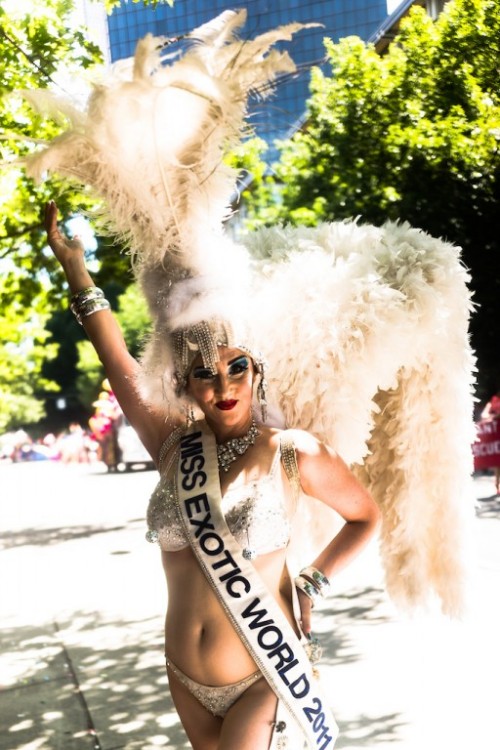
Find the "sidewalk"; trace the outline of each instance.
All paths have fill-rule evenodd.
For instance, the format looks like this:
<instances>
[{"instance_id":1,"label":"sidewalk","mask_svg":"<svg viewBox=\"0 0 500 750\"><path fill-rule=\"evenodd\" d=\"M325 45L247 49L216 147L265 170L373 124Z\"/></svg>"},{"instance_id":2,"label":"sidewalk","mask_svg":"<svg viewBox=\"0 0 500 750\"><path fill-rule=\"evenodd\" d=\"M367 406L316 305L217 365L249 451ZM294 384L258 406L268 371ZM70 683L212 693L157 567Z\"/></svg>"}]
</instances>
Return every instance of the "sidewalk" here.
<instances>
[{"instance_id":1,"label":"sidewalk","mask_svg":"<svg viewBox=\"0 0 500 750\"><path fill-rule=\"evenodd\" d=\"M163 618L165 607L165 586L157 549L144 541L144 513L147 497L157 480L153 471L114 476L96 474L83 468L46 464L37 466L0 466L1 500L0 607L0 750L179 750L189 747L170 700L163 665ZM474 529L478 540L478 559L474 577L474 612L465 624L451 623L436 616L406 620L397 614L384 592L375 545L336 582L334 594L315 614L315 628L324 646L322 677L342 732L336 747L354 750L499 750L500 732L496 718L500 659L498 654L500 557L500 502L482 501ZM491 479L481 478L475 483L478 498L491 495Z\"/></svg>"}]
</instances>

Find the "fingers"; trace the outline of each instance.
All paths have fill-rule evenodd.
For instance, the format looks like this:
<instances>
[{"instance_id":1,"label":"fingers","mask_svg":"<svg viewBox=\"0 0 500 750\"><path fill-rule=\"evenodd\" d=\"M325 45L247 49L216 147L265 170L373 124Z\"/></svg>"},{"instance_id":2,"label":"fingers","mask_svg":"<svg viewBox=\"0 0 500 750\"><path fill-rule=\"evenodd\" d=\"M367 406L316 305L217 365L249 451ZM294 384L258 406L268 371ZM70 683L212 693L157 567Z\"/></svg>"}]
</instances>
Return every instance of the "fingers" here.
<instances>
[{"instance_id":1,"label":"fingers","mask_svg":"<svg viewBox=\"0 0 500 750\"><path fill-rule=\"evenodd\" d=\"M58 213L57 205L51 200L45 205L44 224L47 234L47 240L50 247L56 258L61 264L64 267L68 260L80 259L84 263L85 248L83 244L77 236L70 239L60 230L57 223Z\"/></svg>"},{"instance_id":2,"label":"fingers","mask_svg":"<svg viewBox=\"0 0 500 750\"><path fill-rule=\"evenodd\" d=\"M301 624L302 630L306 636L310 636L312 630L311 617L311 610L312 612L311 602L310 598L305 595L302 591L298 590L298 596L301 613Z\"/></svg>"},{"instance_id":3,"label":"fingers","mask_svg":"<svg viewBox=\"0 0 500 750\"><path fill-rule=\"evenodd\" d=\"M47 234L49 238L55 234L59 235L60 233L57 224L57 216L58 212L57 207L54 201L49 201L45 206L45 211L44 224Z\"/></svg>"}]
</instances>

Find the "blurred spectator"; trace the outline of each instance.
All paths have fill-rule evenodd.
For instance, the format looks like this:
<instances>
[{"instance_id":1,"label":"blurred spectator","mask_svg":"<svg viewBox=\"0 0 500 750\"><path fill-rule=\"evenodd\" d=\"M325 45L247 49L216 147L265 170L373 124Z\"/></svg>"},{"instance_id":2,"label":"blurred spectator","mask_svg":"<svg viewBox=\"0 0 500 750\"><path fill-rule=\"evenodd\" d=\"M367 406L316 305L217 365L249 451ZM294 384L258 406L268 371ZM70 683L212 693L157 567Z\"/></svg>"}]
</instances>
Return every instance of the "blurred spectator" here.
<instances>
[{"instance_id":1,"label":"blurred spectator","mask_svg":"<svg viewBox=\"0 0 500 750\"><path fill-rule=\"evenodd\" d=\"M59 438L59 443L60 457L63 463L81 463L89 461L88 453L86 449L85 440L85 432L81 425L76 422L72 422L69 426L68 431Z\"/></svg>"},{"instance_id":2,"label":"blurred spectator","mask_svg":"<svg viewBox=\"0 0 500 750\"><path fill-rule=\"evenodd\" d=\"M493 434L498 438L500 435L500 390L498 390L486 405L481 414L481 422L492 423ZM490 466L494 469L495 479L495 490L497 495L500 494L500 456L497 451L490 453ZM498 447L499 440L495 440L495 446Z\"/></svg>"},{"instance_id":3,"label":"blurred spectator","mask_svg":"<svg viewBox=\"0 0 500 750\"><path fill-rule=\"evenodd\" d=\"M488 419L488 420L500 417L500 389L490 400L486 405L483 410L481 414L481 419Z\"/></svg>"},{"instance_id":4,"label":"blurred spectator","mask_svg":"<svg viewBox=\"0 0 500 750\"><path fill-rule=\"evenodd\" d=\"M122 412L115 397L110 388L109 381L105 380L102 384L104 390L100 393L97 401L93 403L95 410L94 414L89 421L89 425L92 432L99 444L99 459L105 463L110 472L116 471L117 466L120 461L119 449L117 437L117 422L121 416Z\"/></svg>"}]
</instances>

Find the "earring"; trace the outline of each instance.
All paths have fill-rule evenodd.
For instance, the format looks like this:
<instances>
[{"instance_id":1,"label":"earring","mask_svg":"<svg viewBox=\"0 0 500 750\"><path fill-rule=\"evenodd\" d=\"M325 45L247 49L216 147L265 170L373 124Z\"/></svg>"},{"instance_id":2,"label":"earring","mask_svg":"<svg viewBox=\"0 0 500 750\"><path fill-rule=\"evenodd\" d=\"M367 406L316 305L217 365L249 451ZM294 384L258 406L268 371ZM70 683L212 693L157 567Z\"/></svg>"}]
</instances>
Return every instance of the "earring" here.
<instances>
[{"instance_id":1,"label":"earring","mask_svg":"<svg viewBox=\"0 0 500 750\"><path fill-rule=\"evenodd\" d=\"M182 409L185 415L186 421L186 427L189 428L191 424L195 422L196 420L193 406L191 402L183 402Z\"/></svg>"},{"instance_id":2,"label":"earring","mask_svg":"<svg viewBox=\"0 0 500 750\"><path fill-rule=\"evenodd\" d=\"M260 380L257 387L257 396L259 403L261 409L262 421L265 422L267 418L267 382L265 378L265 367L263 362L260 362L257 368L260 376Z\"/></svg>"}]
</instances>

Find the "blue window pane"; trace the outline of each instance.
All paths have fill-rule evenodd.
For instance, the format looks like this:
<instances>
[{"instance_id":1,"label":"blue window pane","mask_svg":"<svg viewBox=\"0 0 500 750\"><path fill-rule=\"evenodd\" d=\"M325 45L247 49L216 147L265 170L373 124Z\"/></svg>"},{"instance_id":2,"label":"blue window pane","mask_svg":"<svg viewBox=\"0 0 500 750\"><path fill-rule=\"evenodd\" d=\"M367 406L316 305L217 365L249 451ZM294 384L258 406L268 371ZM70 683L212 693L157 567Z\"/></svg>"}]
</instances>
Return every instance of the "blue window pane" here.
<instances>
[{"instance_id":1,"label":"blue window pane","mask_svg":"<svg viewBox=\"0 0 500 750\"><path fill-rule=\"evenodd\" d=\"M368 38L378 27L386 17L386 0L245 0L248 16L247 24L241 31L242 38L263 32L273 27L293 22L321 22L324 28L304 30L282 48L288 49L298 68L297 74L279 85L274 96L259 102L254 102L251 108L252 122L258 134L272 144L275 139L285 137L303 114L309 93L310 66L321 63L325 72L329 72L329 66L324 63L324 36L335 40L353 34ZM157 35L176 36L207 22L218 13L239 6L225 0L176 0L172 8L165 4L160 4L155 7L132 2L124 3L114 10L108 21L111 55L112 61L132 55L137 40L149 32Z\"/></svg>"}]
</instances>

